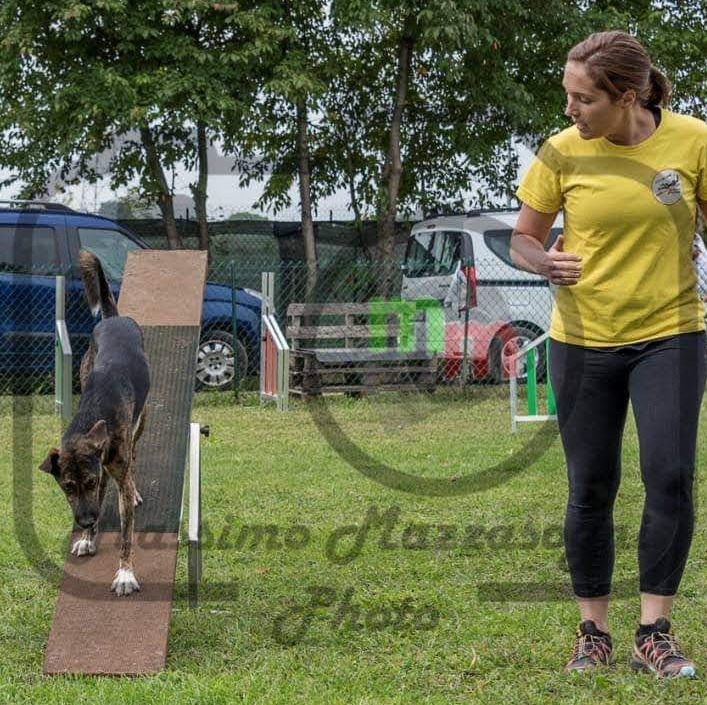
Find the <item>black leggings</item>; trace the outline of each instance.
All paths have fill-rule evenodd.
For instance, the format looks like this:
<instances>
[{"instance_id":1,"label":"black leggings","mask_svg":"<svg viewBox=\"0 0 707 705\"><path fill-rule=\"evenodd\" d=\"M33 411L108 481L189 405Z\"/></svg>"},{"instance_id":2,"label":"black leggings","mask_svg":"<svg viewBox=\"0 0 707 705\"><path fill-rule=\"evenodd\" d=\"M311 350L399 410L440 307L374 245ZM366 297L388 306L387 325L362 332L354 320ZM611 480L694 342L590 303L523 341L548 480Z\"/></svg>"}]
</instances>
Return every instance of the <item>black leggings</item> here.
<instances>
[{"instance_id":1,"label":"black leggings","mask_svg":"<svg viewBox=\"0 0 707 705\"><path fill-rule=\"evenodd\" d=\"M559 427L567 462L569 489L564 535L566 555L575 594L581 598L609 595L614 559L613 507L620 480L622 435L630 398L639 437L640 463L645 499L638 549L641 592L662 595L675 595L687 560L694 524L692 493L699 412L705 383L705 333L700 331L604 351L550 340L550 374L556 397Z\"/></svg>"}]
</instances>

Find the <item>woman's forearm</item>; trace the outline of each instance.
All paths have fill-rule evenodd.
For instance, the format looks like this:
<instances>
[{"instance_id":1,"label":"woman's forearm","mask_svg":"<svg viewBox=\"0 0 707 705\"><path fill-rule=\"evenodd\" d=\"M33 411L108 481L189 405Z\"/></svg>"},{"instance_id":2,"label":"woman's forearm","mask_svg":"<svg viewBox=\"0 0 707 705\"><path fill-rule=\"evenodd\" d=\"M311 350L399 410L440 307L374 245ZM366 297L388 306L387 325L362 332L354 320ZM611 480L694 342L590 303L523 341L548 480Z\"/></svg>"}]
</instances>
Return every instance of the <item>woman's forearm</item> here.
<instances>
[{"instance_id":1,"label":"woman's forearm","mask_svg":"<svg viewBox=\"0 0 707 705\"><path fill-rule=\"evenodd\" d=\"M548 267L550 258L540 242L534 237L520 233L513 232L510 243L510 256L514 265L523 270L544 276L548 276Z\"/></svg>"}]
</instances>

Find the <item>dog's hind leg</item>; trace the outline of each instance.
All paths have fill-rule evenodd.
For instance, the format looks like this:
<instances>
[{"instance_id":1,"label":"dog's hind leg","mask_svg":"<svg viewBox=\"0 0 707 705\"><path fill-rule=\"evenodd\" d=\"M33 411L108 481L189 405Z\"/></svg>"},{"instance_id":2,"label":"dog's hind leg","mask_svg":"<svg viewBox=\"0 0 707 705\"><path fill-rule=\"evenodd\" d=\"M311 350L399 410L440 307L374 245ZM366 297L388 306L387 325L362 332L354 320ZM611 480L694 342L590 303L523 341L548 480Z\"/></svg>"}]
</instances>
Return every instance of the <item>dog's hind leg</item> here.
<instances>
[{"instance_id":1,"label":"dog's hind leg","mask_svg":"<svg viewBox=\"0 0 707 705\"><path fill-rule=\"evenodd\" d=\"M136 466L136 448L137 442L140 438L143 432L147 413L147 407L145 404L140 414L134 430L132 444L132 467L134 472ZM134 477L133 478L133 486L135 494L135 498L134 507L143 504L143 499L135 486Z\"/></svg>"}]
</instances>

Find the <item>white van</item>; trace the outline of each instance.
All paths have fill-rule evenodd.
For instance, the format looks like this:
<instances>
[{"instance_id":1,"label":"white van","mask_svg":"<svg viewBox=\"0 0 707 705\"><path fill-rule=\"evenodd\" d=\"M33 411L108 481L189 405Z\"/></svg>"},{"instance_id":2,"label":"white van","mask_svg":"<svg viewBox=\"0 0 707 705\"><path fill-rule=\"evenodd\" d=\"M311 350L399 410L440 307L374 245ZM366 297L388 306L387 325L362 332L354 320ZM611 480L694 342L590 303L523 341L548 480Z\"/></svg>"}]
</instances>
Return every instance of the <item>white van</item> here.
<instances>
[{"instance_id":1,"label":"white van","mask_svg":"<svg viewBox=\"0 0 707 705\"><path fill-rule=\"evenodd\" d=\"M407 245L402 282L401 299L408 300L433 299L439 301L444 310L445 324L445 342L443 356L447 362L446 378L456 377L462 369L459 361L466 357L470 378L500 381L509 377L508 358L522 345L547 331L549 327L552 304L551 292L546 278L523 271L512 264L509 252L511 234L519 215L519 209L493 211L472 211L464 215L442 216L420 222L412 228ZM562 214L558 213L545 246L547 250L562 231ZM537 360L538 379L543 378L545 368L544 351L540 350ZM515 372L521 380L525 375L520 369Z\"/></svg>"}]
</instances>

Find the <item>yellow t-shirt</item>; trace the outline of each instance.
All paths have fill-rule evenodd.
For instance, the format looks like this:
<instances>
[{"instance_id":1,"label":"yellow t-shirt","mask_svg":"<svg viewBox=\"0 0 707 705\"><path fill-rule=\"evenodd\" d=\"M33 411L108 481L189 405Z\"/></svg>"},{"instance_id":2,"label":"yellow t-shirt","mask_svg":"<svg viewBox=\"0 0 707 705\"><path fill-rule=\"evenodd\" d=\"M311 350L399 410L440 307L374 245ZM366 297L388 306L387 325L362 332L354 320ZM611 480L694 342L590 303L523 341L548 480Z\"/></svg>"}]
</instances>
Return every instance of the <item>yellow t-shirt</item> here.
<instances>
[{"instance_id":1,"label":"yellow t-shirt","mask_svg":"<svg viewBox=\"0 0 707 705\"><path fill-rule=\"evenodd\" d=\"M637 145L619 146L604 138L583 140L574 125L546 140L524 176L516 193L519 199L540 212L553 213L562 208L564 220L564 250L582 256L582 272L576 286L557 286L550 330L551 337L562 342L598 347L627 344L705 329L703 308L696 289L696 277L690 254L695 230L697 201L707 201L707 124L698 119L663 110L661 122L653 134Z\"/></svg>"}]
</instances>

